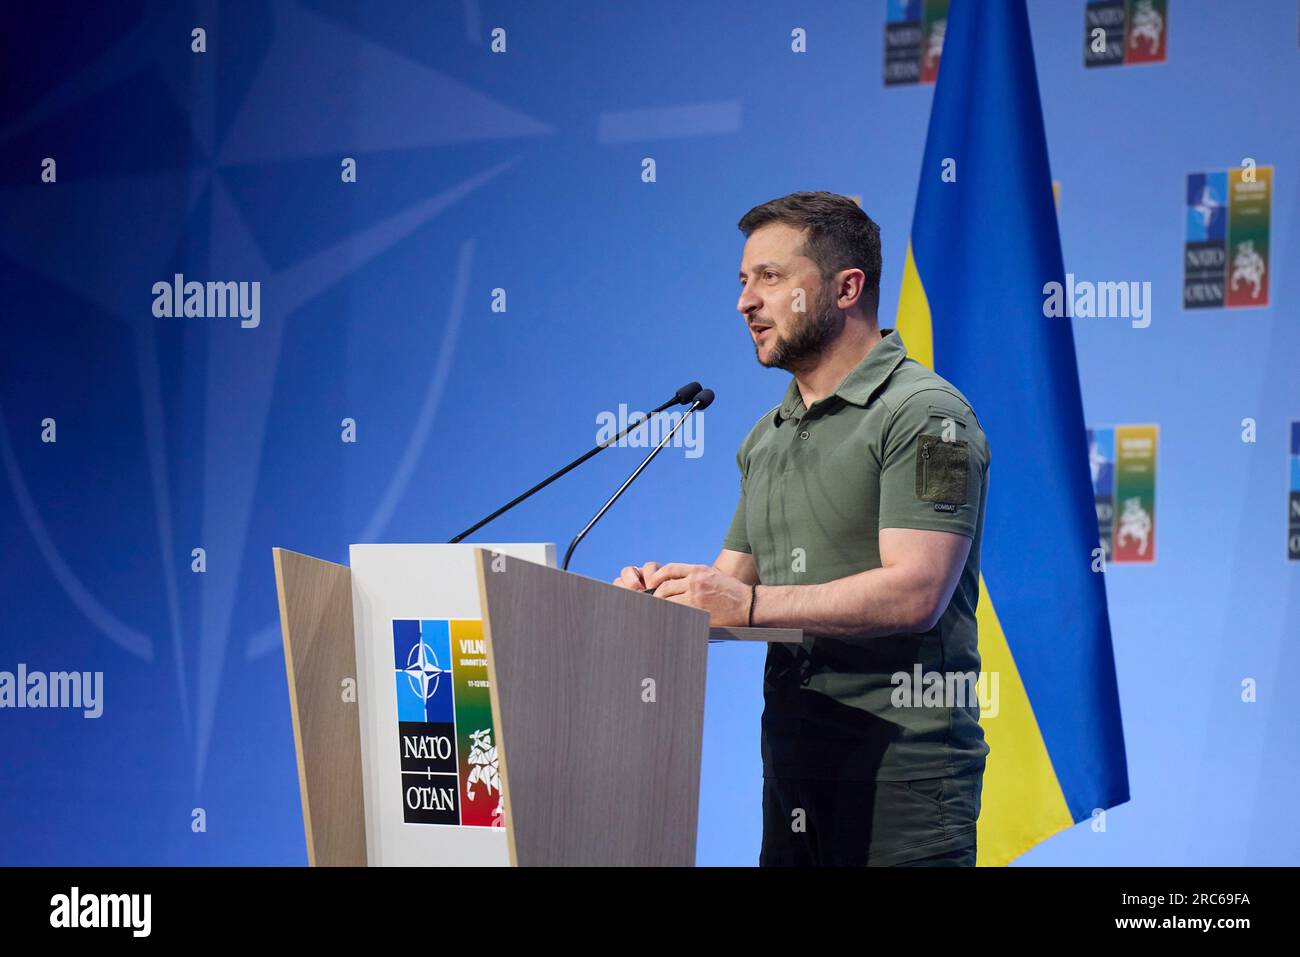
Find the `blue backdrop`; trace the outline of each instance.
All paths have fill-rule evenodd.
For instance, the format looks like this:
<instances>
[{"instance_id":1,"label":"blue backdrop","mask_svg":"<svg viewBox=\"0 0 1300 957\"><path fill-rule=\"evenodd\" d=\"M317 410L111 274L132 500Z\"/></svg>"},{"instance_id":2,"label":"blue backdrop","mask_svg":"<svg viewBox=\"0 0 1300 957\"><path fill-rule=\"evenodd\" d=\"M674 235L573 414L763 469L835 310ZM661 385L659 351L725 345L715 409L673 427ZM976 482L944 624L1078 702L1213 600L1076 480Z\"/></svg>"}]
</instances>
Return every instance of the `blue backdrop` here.
<instances>
[{"instance_id":1,"label":"blue backdrop","mask_svg":"<svg viewBox=\"0 0 1300 957\"><path fill-rule=\"evenodd\" d=\"M756 203L803 188L855 194L884 231L883 318L893 321L933 87L882 84L885 2L704 4L305 2L53 4L7 11L0 60L0 468L0 670L103 671L103 716L58 709L0 710L0 864L305 863L305 853L271 559L273 545L345 562L349 543L443 541L595 441L598 413L651 407L691 378L717 390L702 431L703 453L667 450L579 548L572 569L607 580L630 561L713 561L736 501L735 449L757 416L780 400L788 375L759 367L736 308L740 215ZM1088 423L1159 425L1157 562L1106 571L1133 794L1099 833L1082 824L1021 858L1031 864L1292 864L1300 862L1300 831L1292 823L1300 731L1284 678L1299 668L1300 564L1285 557L1290 421L1300 420L1297 156L1298 12L1295 0L1173 0L1165 64L1084 69L1084 0L1035 0L1030 14L1067 270L1091 280L1152 282L1152 324L1073 319ZM1184 310L1181 303L1186 174L1234 168L1247 156L1273 168L1269 308ZM761 649L714 647L710 656L699 862L754 864L760 831ZM644 453L614 448L492 526L491 540L567 542ZM262 283L258 326L217 318L155 318L152 286L185 279ZM806 30L807 53L791 51L793 29ZM206 550L206 572L192 572L192 549ZM1241 440L1245 418L1256 420L1257 442ZM341 441L344 418L356 421L356 442Z\"/></svg>"}]
</instances>

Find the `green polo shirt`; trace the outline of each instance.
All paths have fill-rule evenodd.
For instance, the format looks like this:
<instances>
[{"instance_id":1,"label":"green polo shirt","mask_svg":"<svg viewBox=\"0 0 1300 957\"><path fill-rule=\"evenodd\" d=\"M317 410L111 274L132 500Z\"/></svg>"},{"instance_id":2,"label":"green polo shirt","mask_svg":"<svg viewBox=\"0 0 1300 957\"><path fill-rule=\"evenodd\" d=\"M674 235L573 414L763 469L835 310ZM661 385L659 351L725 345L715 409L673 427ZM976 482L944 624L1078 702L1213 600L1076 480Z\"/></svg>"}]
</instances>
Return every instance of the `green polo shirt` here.
<instances>
[{"instance_id":1,"label":"green polo shirt","mask_svg":"<svg viewBox=\"0 0 1300 957\"><path fill-rule=\"evenodd\" d=\"M882 339L831 395L805 408L793 376L783 402L758 420L736 454L741 476L739 502L723 547L753 554L761 584L810 586L881 567L878 537L880 528L917 528L954 532L972 538L970 553L952 597L935 628L926 633L868 637L822 637L806 633L802 645L770 644L765 667L762 748L765 777L895 781L948 776L983 766L987 752L973 686L980 669L975 612L979 591L979 557L989 458L987 442L971 405L954 386L908 356L897 332L884 330Z\"/></svg>"}]
</instances>

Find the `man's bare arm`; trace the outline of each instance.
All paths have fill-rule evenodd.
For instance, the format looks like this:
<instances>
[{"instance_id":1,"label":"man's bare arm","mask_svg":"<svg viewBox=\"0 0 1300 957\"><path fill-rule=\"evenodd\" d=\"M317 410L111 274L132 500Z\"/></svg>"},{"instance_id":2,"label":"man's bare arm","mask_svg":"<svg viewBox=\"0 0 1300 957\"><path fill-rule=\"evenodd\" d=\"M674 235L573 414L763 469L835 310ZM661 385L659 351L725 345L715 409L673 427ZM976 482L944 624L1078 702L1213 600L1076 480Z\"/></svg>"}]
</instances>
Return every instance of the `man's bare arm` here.
<instances>
[{"instance_id":1,"label":"man's bare arm","mask_svg":"<svg viewBox=\"0 0 1300 957\"><path fill-rule=\"evenodd\" d=\"M754 611L754 626L797 627L814 634L871 636L925 632L933 628L948 605L968 556L971 538L950 531L892 528L879 530L882 567L817 585L759 586Z\"/></svg>"},{"instance_id":2,"label":"man's bare arm","mask_svg":"<svg viewBox=\"0 0 1300 957\"><path fill-rule=\"evenodd\" d=\"M749 586L759 582L757 566L752 554L723 548L715 560L712 567L721 573L737 579Z\"/></svg>"},{"instance_id":3,"label":"man's bare arm","mask_svg":"<svg viewBox=\"0 0 1300 957\"><path fill-rule=\"evenodd\" d=\"M752 623L756 626L800 628L813 634L871 636L930 631L947 607L969 552L970 539L954 532L892 528L879 531L882 567L821 584L805 585L758 585L753 601ZM749 620L753 577L741 578L736 572L756 577L752 556L724 551L714 566L673 563L655 569L644 576L646 586L656 589L655 595L709 611L713 625L744 625Z\"/></svg>"}]
</instances>

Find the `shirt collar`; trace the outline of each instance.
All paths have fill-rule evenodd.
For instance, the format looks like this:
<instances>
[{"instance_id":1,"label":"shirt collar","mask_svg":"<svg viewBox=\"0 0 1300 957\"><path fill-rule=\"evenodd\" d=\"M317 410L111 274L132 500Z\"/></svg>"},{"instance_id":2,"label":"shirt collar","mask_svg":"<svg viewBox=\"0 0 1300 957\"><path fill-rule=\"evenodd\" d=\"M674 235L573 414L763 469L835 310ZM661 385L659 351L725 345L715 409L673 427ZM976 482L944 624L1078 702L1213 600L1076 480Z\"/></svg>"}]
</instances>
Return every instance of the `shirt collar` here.
<instances>
[{"instance_id":1,"label":"shirt collar","mask_svg":"<svg viewBox=\"0 0 1300 957\"><path fill-rule=\"evenodd\" d=\"M855 368L848 373L832 394L851 404L865 407L907 355L903 342L896 330L886 329L881 331L882 339ZM804 409L802 398L796 380L792 375L786 394L774 418L774 425L779 426L782 420L798 416Z\"/></svg>"}]
</instances>

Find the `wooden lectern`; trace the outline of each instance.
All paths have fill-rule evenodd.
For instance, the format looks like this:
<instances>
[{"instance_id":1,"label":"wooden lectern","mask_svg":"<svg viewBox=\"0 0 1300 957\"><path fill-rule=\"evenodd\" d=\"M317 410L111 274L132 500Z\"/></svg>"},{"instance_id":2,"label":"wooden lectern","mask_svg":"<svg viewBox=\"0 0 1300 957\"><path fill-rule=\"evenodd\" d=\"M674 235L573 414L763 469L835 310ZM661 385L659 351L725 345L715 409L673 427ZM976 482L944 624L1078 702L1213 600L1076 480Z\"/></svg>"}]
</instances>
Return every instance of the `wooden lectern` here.
<instances>
[{"instance_id":1,"label":"wooden lectern","mask_svg":"<svg viewBox=\"0 0 1300 957\"><path fill-rule=\"evenodd\" d=\"M694 865L708 638L800 642L801 631L781 629L710 629L705 612L556 569L551 545L353 545L350 568L278 548L273 550L309 864L316 865Z\"/></svg>"}]
</instances>

